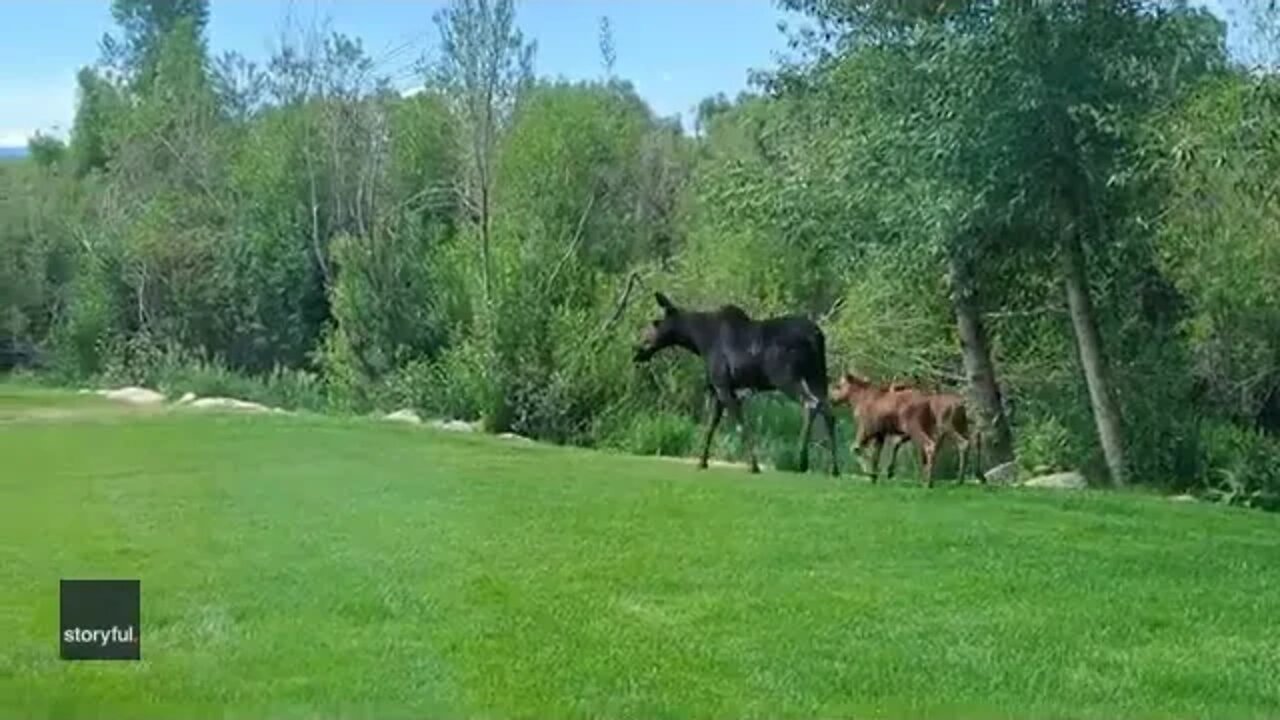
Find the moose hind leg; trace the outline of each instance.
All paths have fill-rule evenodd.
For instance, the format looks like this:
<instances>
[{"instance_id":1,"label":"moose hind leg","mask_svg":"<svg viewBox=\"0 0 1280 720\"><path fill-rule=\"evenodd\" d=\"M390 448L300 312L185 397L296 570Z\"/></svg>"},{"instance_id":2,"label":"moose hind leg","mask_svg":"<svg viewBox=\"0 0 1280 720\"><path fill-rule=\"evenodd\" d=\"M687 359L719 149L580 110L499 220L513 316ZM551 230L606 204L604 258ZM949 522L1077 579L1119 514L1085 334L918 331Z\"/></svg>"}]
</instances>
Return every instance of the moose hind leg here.
<instances>
[{"instance_id":1,"label":"moose hind leg","mask_svg":"<svg viewBox=\"0 0 1280 720\"><path fill-rule=\"evenodd\" d=\"M831 460L831 472L832 476L839 477L839 469L837 455L837 442L835 426L835 417L829 403L825 399L821 399L819 407L819 412L821 413L827 433L830 446Z\"/></svg>"},{"instance_id":2,"label":"moose hind leg","mask_svg":"<svg viewBox=\"0 0 1280 720\"><path fill-rule=\"evenodd\" d=\"M807 406L804 409L804 416L802 430L800 440L800 450L798 468L800 473L804 473L808 472L809 466L809 447L811 436L813 420L816 413L816 408L811 408Z\"/></svg>"},{"instance_id":3,"label":"moose hind leg","mask_svg":"<svg viewBox=\"0 0 1280 720\"><path fill-rule=\"evenodd\" d=\"M756 456L752 434L744 416L742 404L732 391L719 393L721 402L727 409L739 428L746 451L748 455L749 469L750 473L759 473L760 471Z\"/></svg>"},{"instance_id":4,"label":"moose hind leg","mask_svg":"<svg viewBox=\"0 0 1280 720\"><path fill-rule=\"evenodd\" d=\"M708 458L713 437L721 420L725 406L714 392L711 397L711 415L704 439L701 456L698 466L701 469L706 469L708 465Z\"/></svg>"}]
</instances>

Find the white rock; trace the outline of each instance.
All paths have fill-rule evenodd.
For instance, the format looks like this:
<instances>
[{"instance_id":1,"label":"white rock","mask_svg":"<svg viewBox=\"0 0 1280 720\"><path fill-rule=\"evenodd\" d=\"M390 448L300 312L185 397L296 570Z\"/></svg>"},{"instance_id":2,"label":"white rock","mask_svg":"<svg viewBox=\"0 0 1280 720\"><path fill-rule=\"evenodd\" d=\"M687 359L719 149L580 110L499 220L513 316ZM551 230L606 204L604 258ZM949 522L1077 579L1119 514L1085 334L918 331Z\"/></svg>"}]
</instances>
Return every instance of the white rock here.
<instances>
[{"instance_id":1,"label":"white rock","mask_svg":"<svg viewBox=\"0 0 1280 720\"><path fill-rule=\"evenodd\" d=\"M1016 481L1018 475L1019 469L1016 462L1007 462L989 469L984 475L988 482L999 484L1010 484Z\"/></svg>"},{"instance_id":2,"label":"white rock","mask_svg":"<svg viewBox=\"0 0 1280 720\"><path fill-rule=\"evenodd\" d=\"M223 397L211 397L193 400L188 404L192 407L202 409L226 409L257 412L264 412L270 409L258 403Z\"/></svg>"},{"instance_id":3,"label":"white rock","mask_svg":"<svg viewBox=\"0 0 1280 720\"><path fill-rule=\"evenodd\" d=\"M441 430L461 432L473 432L476 430L475 426L471 423L459 420L434 420L429 423L430 427Z\"/></svg>"},{"instance_id":4,"label":"white rock","mask_svg":"<svg viewBox=\"0 0 1280 720\"><path fill-rule=\"evenodd\" d=\"M1188 494L1182 494L1169 497L1169 500L1176 502L1196 502L1197 498L1192 495Z\"/></svg>"},{"instance_id":5,"label":"white rock","mask_svg":"<svg viewBox=\"0 0 1280 720\"><path fill-rule=\"evenodd\" d=\"M1087 487L1087 483L1084 477L1078 472L1061 472L1032 478L1021 484L1025 487L1063 489L1082 489Z\"/></svg>"},{"instance_id":6,"label":"white rock","mask_svg":"<svg viewBox=\"0 0 1280 720\"><path fill-rule=\"evenodd\" d=\"M535 442L530 438L509 432L505 432L498 435L497 437L501 439L521 442L530 443Z\"/></svg>"},{"instance_id":7,"label":"white rock","mask_svg":"<svg viewBox=\"0 0 1280 720\"><path fill-rule=\"evenodd\" d=\"M189 404L196 400L197 396L191 392L185 392L181 397L176 404L182 405Z\"/></svg>"},{"instance_id":8,"label":"white rock","mask_svg":"<svg viewBox=\"0 0 1280 720\"><path fill-rule=\"evenodd\" d=\"M422 421L415 411L408 409L402 409L386 414L383 419L391 421L404 422L412 424L420 424Z\"/></svg>"},{"instance_id":9,"label":"white rock","mask_svg":"<svg viewBox=\"0 0 1280 720\"><path fill-rule=\"evenodd\" d=\"M112 390L101 390L97 393L108 399L141 405L157 404L165 401L165 396L153 390L134 386L130 386Z\"/></svg>"}]
</instances>

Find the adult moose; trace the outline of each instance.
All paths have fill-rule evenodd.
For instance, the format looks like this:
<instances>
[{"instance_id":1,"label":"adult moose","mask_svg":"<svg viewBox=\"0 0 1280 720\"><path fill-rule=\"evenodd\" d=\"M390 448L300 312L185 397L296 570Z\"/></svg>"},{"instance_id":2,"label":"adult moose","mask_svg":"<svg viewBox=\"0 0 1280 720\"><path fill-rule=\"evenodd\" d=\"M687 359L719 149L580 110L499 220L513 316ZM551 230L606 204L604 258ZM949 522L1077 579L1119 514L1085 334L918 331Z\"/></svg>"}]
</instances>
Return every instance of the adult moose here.
<instances>
[{"instance_id":1,"label":"adult moose","mask_svg":"<svg viewBox=\"0 0 1280 720\"><path fill-rule=\"evenodd\" d=\"M831 473L838 476L834 416L826 397L827 377L824 334L814 322L803 316L794 315L755 320L737 306L725 305L714 311L692 311L679 308L660 291L654 296L664 315L646 328L641 344L635 348L634 363L644 363L664 347L681 347L701 357L705 365L707 386L712 402L711 419L705 435L699 467L706 468L712 439L726 408L741 430L749 457L750 473L759 472L753 440L742 414L738 391L780 391L801 403L806 409L801 440L800 471L807 472L809 463L809 444L814 417L821 414L831 445Z\"/></svg>"}]
</instances>

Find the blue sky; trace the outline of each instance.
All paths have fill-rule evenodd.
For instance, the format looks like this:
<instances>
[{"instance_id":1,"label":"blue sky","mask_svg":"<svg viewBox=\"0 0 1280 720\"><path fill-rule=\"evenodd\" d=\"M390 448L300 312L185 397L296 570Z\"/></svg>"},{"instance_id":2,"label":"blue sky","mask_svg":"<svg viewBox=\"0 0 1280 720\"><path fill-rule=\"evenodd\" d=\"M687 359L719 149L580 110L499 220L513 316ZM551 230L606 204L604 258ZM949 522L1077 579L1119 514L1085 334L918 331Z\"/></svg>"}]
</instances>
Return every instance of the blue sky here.
<instances>
[{"instance_id":1,"label":"blue sky","mask_svg":"<svg viewBox=\"0 0 1280 720\"><path fill-rule=\"evenodd\" d=\"M785 39L776 27L783 14L770 0L528 0L518 3L518 21L525 34L538 42L537 71L543 75L562 75L574 79L600 76L603 72L598 41L599 18L609 16L616 50L616 74L632 81L645 99L661 114L685 113L704 96L720 91L732 95L746 87L748 69L773 66L775 51L785 51ZM97 58L99 37L113 28L108 0L5 0L0 7L7 28L0 46L0 146L25 144L25 138L34 131L69 127L74 112L75 72ZM256 59L267 56L289 13L308 24L313 17L330 18L333 28L361 38L367 50L404 89L414 85L413 60L436 45L437 32L431 18L444 0L213 0L209 36L213 51L236 50Z\"/></svg>"},{"instance_id":2,"label":"blue sky","mask_svg":"<svg viewBox=\"0 0 1280 720\"><path fill-rule=\"evenodd\" d=\"M537 69L540 75L560 75L575 79L599 76L603 72L598 43L599 18L607 14L612 24L617 57L616 74L632 81L651 106L662 115L685 113L703 97L721 91L731 96L746 87L749 69L774 66L776 53L785 52L785 39L776 26L785 16L770 0L527 0L518 3L518 21L526 35L538 41ZM75 71L98 58L98 39L113 28L107 0L3 0L0 8L7 30L0 45L0 146L22 145L35 130L64 134L74 114ZM236 50L258 60L267 56L289 14L308 25L312 18L329 18L336 29L363 39L366 49L404 89L414 86L413 60L434 47L437 35L430 16L445 3L441 0L214 0L209 31L213 51ZM1243 0L1211 0L1205 3L1219 13Z\"/></svg>"}]
</instances>

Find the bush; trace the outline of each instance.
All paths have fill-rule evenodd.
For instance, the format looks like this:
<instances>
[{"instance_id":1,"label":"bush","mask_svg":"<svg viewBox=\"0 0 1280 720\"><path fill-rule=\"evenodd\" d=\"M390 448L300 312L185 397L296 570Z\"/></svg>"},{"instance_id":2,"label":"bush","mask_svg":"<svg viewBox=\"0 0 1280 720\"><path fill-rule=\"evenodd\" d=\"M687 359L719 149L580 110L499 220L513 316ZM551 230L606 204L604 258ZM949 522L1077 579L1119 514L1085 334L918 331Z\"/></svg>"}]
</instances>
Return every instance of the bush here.
<instances>
[{"instance_id":1,"label":"bush","mask_svg":"<svg viewBox=\"0 0 1280 720\"><path fill-rule=\"evenodd\" d=\"M1016 439L1016 455L1020 464L1027 470L1033 473L1052 472L1068 469L1069 460L1073 454L1072 433L1056 415L1047 414L1031 418L1018 428Z\"/></svg>"},{"instance_id":2,"label":"bush","mask_svg":"<svg viewBox=\"0 0 1280 720\"><path fill-rule=\"evenodd\" d=\"M623 437L605 443L638 455L654 455L676 457L688 457L700 450L697 446L699 430L695 421L687 416L666 412L660 412L655 414L641 414L633 417Z\"/></svg>"},{"instance_id":3,"label":"bush","mask_svg":"<svg viewBox=\"0 0 1280 720\"><path fill-rule=\"evenodd\" d=\"M1209 422L1201 431L1201 444L1204 450L1205 470L1202 480L1211 498L1229 504L1270 509L1280 508L1280 440L1257 430L1223 422Z\"/></svg>"}]
</instances>

